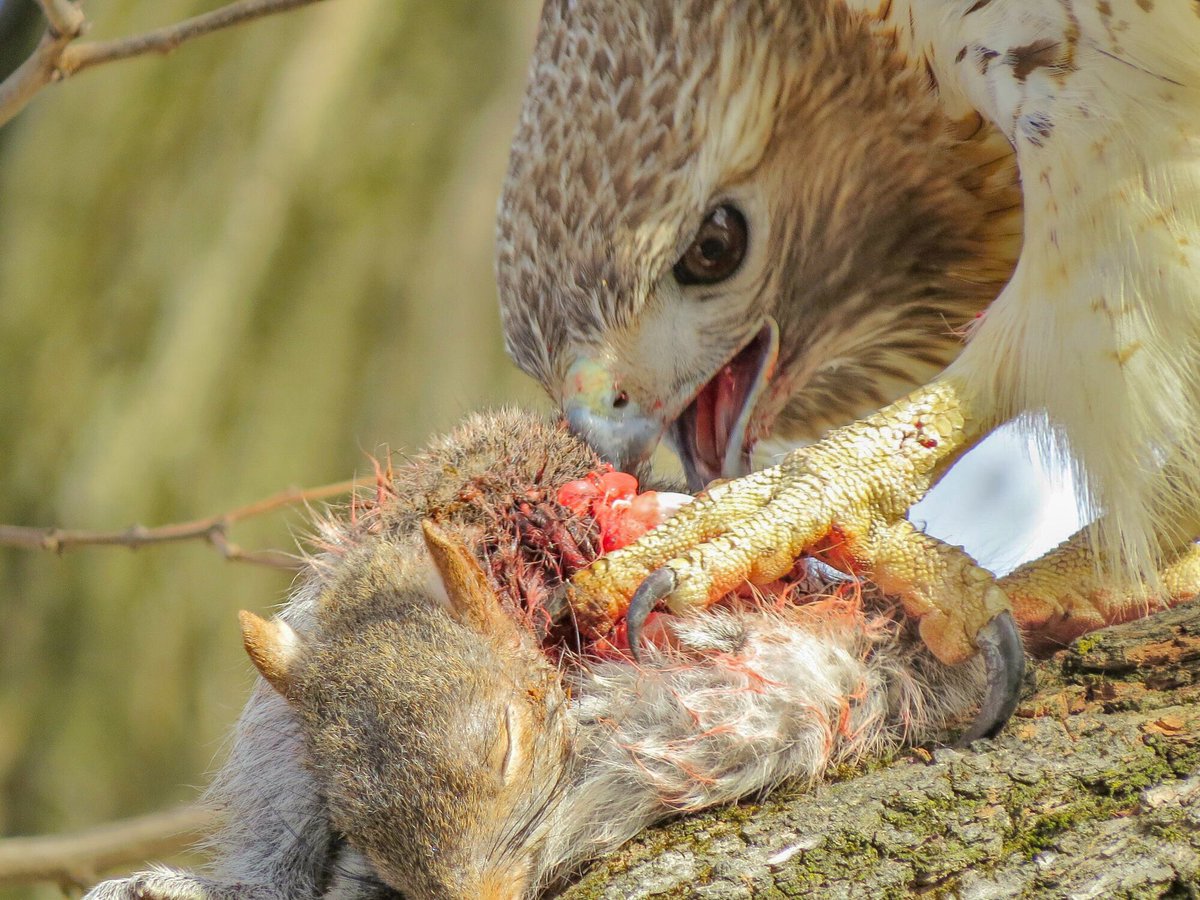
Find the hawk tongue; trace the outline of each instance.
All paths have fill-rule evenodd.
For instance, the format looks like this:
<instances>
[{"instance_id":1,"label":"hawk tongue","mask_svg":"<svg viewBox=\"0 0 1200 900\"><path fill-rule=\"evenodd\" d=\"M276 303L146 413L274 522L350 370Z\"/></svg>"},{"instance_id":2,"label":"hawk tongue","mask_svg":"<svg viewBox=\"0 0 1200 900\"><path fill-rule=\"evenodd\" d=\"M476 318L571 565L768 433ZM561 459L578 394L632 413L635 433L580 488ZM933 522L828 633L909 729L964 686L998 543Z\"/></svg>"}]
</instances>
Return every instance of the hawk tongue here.
<instances>
[{"instance_id":1,"label":"hawk tongue","mask_svg":"<svg viewBox=\"0 0 1200 900\"><path fill-rule=\"evenodd\" d=\"M730 437L735 428L746 397L746 388L754 376L732 362L723 367L705 387L696 399L695 420L695 443L698 458L709 471L724 472L725 459L730 448Z\"/></svg>"},{"instance_id":2,"label":"hawk tongue","mask_svg":"<svg viewBox=\"0 0 1200 900\"><path fill-rule=\"evenodd\" d=\"M747 431L752 413L773 372L778 352L778 327L769 319L756 336L712 377L681 416L672 430L672 438L681 455L691 488L698 491L714 478L739 476L749 471Z\"/></svg>"}]
</instances>

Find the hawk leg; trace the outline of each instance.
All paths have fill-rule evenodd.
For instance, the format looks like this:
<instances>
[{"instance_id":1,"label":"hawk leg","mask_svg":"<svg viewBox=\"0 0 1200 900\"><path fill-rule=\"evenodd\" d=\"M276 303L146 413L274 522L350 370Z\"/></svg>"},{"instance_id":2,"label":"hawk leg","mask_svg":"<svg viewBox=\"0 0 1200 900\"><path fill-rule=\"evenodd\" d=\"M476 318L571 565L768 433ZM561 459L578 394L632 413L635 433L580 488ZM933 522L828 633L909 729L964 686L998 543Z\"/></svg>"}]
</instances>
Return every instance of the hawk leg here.
<instances>
[{"instance_id":1,"label":"hawk leg","mask_svg":"<svg viewBox=\"0 0 1200 900\"><path fill-rule=\"evenodd\" d=\"M662 601L673 614L703 608L746 582L765 585L787 574L801 555L810 554L862 575L899 598L907 614L919 620L920 634L937 659L955 665L983 650L988 672L988 692L982 712L965 739L994 733L1010 715L1016 701L1024 658L1006 597L990 573L976 565L964 551L917 531L904 517L909 509L984 432L983 417L973 415L959 383L943 378L865 419L834 431L820 443L789 454L780 465L714 487L667 522L629 546L603 557L573 579L570 603L582 628L603 635L626 609L630 643L636 653L641 625L652 607Z\"/></svg>"},{"instance_id":2,"label":"hawk leg","mask_svg":"<svg viewBox=\"0 0 1200 900\"><path fill-rule=\"evenodd\" d=\"M1175 605L1200 595L1200 545L1192 543L1170 555L1160 574L1160 583L1153 589L1145 585L1141 590L1115 590L1089 548L1085 532L1081 531L1049 553L1018 568L998 582L1012 602L1014 615L1025 633L1027 643L1033 652L1047 654L1063 647L1081 635L1100 628L1137 618L1158 608Z\"/></svg>"}]
</instances>

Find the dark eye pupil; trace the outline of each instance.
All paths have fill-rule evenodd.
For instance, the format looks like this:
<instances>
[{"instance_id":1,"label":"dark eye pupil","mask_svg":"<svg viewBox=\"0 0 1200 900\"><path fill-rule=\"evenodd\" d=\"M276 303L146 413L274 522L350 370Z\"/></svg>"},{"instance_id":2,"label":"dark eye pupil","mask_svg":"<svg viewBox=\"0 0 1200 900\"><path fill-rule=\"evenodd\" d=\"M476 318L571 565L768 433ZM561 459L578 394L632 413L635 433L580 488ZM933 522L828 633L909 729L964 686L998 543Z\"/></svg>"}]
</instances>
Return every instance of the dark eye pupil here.
<instances>
[{"instance_id":1,"label":"dark eye pupil","mask_svg":"<svg viewBox=\"0 0 1200 900\"><path fill-rule=\"evenodd\" d=\"M723 205L713 210L702 224L691 244L673 268L674 277L681 285L704 284L714 284L729 278L738 270L746 251L747 243L747 227L745 219L740 211L731 205Z\"/></svg>"}]
</instances>

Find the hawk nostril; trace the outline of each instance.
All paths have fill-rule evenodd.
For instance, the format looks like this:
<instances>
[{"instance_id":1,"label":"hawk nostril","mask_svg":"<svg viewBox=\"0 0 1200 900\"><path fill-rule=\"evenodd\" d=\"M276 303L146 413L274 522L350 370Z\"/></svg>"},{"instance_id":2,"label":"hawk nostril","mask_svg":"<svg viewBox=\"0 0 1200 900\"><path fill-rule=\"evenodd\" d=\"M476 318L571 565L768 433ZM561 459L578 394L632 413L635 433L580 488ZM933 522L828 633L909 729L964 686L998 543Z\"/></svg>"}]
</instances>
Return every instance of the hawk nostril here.
<instances>
[{"instance_id":1,"label":"hawk nostril","mask_svg":"<svg viewBox=\"0 0 1200 900\"><path fill-rule=\"evenodd\" d=\"M614 409L621 409L627 406L629 402L628 394L624 391L618 391L615 396L612 404Z\"/></svg>"}]
</instances>

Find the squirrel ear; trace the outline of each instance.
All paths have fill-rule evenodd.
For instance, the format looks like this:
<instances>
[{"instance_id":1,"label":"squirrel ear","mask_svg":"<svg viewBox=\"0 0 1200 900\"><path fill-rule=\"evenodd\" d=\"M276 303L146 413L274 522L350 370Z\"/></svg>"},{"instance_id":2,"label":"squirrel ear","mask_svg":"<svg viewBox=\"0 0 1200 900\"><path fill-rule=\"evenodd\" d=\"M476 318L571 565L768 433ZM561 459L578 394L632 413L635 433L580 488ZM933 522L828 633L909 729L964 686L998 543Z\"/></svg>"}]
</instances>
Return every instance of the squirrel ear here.
<instances>
[{"instance_id":1,"label":"squirrel ear","mask_svg":"<svg viewBox=\"0 0 1200 900\"><path fill-rule=\"evenodd\" d=\"M239 614L244 646L250 658L262 676L282 695L286 697L290 684L289 671L301 643L294 630L284 622L276 618L266 620L244 609Z\"/></svg>"},{"instance_id":2,"label":"squirrel ear","mask_svg":"<svg viewBox=\"0 0 1200 900\"><path fill-rule=\"evenodd\" d=\"M514 628L511 619L505 614L482 569L471 551L461 540L445 531L428 518L421 523L428 552L435 566L439 581L437 585L452 615L461 622L478 630L493 634Z\"/></svg>"}]
</instances>

